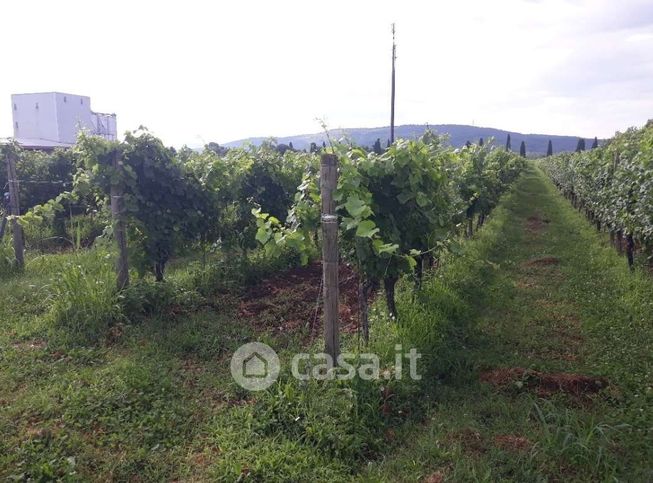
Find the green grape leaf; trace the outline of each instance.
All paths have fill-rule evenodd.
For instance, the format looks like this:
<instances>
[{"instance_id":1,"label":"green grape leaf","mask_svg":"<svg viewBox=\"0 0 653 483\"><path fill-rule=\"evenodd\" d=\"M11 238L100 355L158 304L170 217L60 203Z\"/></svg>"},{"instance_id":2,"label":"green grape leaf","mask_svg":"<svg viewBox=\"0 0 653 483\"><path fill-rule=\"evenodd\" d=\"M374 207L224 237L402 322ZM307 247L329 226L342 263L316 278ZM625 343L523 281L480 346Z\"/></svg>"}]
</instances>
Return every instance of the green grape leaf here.
<instances>
[{"instance_id":1,"label":"green grape leaf","mask_svg":"<svg viewBox=\"0 0 653 483\"><path fill-rule=\"evenodd\" d=\"M265 245L268 241L270 238L270 233L266 228L265 226L260 226L262 227L259 227L256 233L255 238L261 245Z\"/></svg>"},{"instance_id":2,"label":"green grape leaf","mask_svg":"<svg viewBox=\"0 0 653 483\"><path fill-rule=\"evenodd\" d=\"M356 196L351 196L347 201L344 206L348 213L354 218L360 218L371 214L371 211L365 202Z\"/></svg>"},{"instance_id":3,"label":"green grape leaf","mask_svg":"<svg viewBox=\"0 0 653 483\"><path fill-rule=\"evenodd\" d=\"M414 197L413 193L407 192L403 192L398 195L397 194L397 199L401 204L405 204L406 203Z\"/></svg>"},{"instance_id":4,"label":"green grape leaf","mask_svg":"<svg viewBox=\"0 0 653 483\"><path fill-rule=\"evenodd\" d=\"M356 232L356 237L363 237L372 238L375 234L379 232L379 228L377 228L375 223L370 220L364 220L359 223Z\"/></svg>"}]
</instances>

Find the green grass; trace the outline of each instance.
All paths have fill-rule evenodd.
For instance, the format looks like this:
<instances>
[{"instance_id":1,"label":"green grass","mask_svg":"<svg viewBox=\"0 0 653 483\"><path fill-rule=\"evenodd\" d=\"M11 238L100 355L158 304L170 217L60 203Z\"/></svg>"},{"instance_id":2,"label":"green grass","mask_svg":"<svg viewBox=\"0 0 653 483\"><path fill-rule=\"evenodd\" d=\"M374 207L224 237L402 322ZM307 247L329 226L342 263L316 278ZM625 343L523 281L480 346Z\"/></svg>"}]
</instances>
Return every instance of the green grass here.
<instances>
[{"instance_id":1,"label":"green grass","mask_svg":"<svg viewBox=\"0 0 653 483\"><path fill-rule=\"evenodd\" d=\"M477 263L492 262L486 270L492 274L480 281L477 293L466 292L466 301L475 309L463 342L451 350L458 364L435 385L425 426L405 431L399 450L368 467L359 478L365 481L417 481L431 477L434 482L441 477L448 481L653 481L653 323L653 284L649 275L642 272L629 273L625 263L608 244L606 236L597 233L559 194L539 170L531 168L519 181L512 195L502 203L490 225L480 235L476 245L491 241L478 255ZM542 398L524 386L500 390L478 381L481 372L500 367L520 367L553 372L567 372L606 377L611 385L603 391L582 397L560 394ZM503 443L506 436L526 438L523 449L514 449ZM541 259L554 256L560 263L542 264Z\"/></svg>"},{"instance_id":2,"label":"green grass","mask_svg":"<svg viewBox=\"0 0 653 483\"><path fill-rule=\"evenodd\" d=\"M625 261L559 195L539 171L530 167L480 232L424 282L421 292L413 296L410 279L402 281L398 299L401 325L390 324L380 301L371 308L371 348L387 364L394 359L394 343L421 350L423 381L298 383L284 369L278 384L253 396L232 382L228 364L233 351L246 341L261 340L277 349L285 366L298 349L321 349L320 340L310 341L303 335L263 329L239 315L240 287L288 263L258 261L239 266L214 264L204 270L192 259L173 262L165 285L139 281L121 298L112 296L110 263L102 249L30 258L25 273L8 275L0 285L0 479L34 480L333 481L418 481L439 475L450 481L652 481L652 342L653 284L648 274L628 272ZM605 391L582 398L561 394L543 398L519 383L503 391L479 382L480 373L499 367L515 367L603 376L611 383ZM516 450L500 442L507 436L524 438L524 447ZM357 336L343 336L344 347L358 350ZM560 263L549 265L528 263L554 256Z\"/></svg>"}]
</instances>

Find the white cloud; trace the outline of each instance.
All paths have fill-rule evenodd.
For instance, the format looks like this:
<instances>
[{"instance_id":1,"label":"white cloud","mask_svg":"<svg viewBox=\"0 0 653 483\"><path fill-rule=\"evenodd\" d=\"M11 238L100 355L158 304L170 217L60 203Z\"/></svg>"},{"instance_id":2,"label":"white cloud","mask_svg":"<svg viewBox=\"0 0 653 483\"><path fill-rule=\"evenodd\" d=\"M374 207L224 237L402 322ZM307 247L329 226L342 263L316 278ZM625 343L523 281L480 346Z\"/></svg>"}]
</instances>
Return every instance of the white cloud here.
<instances>
[{"instance_id":1,"label":"white cloud","mask_svg":"<svg viewBox=\"0 0 653 483\"><path fill-rule=\"evenodd\" d=\"M0 3L3 72L0 76L0 136L11 135L10 93L55 90L91 95L94 109L117 113L120 130L146 125L170 144L198 144L212 139L221 142L252 135L279 135L318 131L317 117L325 117L331 127L387 125L389 117L390 22L397 22L398 61L397 123L472 123L527 132L608 136L633 124L642 124L653 111L650 82L653 76L651 28L653 11L648 1L518 1L490 2L467 0L457 2L391 1L322 2L292 1L203 2L198 0L146 2L113 1L102 6L94 2L26 0Z\"/></svg>"}]
</instances>

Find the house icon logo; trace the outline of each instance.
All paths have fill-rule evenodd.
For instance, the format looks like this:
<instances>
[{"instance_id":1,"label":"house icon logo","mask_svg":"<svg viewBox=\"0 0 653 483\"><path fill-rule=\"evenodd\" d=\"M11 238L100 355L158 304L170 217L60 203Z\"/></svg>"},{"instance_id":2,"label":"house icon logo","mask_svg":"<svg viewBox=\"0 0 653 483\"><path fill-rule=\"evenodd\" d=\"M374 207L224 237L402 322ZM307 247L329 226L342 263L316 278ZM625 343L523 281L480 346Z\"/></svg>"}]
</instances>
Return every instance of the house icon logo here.
<instances>
[{"instance_id":1,"label":"house icon logo","mask_svg":"<svg viewBox=\"0 0 653 483\"><path fill-rule=\"evenodd\" d=\"M233 355L231 361L230 369L234 380L243 388L254 391L264 390L274 383L278 378L280 370L280 364L279 359L276 353L272 348L265 344L257 342L252 342L239 347Z\"/></svg>"},{"instance_id":2,"label":"house icon logo","mask_svg":"<svg viewBox=\"0 0 653 483\"><path fill-rule=\"evenodd\" d=\"M268 372L268 364L266 359L257 352L253 352L244 362L242 366L243 366L243 377L254 377L263 378L267 376Z\"/></svg>"}]
</instances>

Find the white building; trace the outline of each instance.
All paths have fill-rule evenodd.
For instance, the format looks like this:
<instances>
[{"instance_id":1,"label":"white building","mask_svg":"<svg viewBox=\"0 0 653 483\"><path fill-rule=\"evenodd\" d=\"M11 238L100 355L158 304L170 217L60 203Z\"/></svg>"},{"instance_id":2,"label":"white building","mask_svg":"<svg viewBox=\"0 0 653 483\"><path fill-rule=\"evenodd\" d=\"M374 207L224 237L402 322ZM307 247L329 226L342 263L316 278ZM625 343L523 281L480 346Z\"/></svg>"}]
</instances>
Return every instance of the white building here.
<instances>
[{"instance_id":1,"label":"white building","mask_svg":"<svg viewBox=\"0 0 653 483\"><path fill-rule=\"evenodd\" d=\"M14 138L21 145L28 148L40 148L45 149L57 147L69 147L75 144L78 132L83 129L94 135L98 135L110 140L115 140L117 136L116 114L106 114L91 112L90 97L54 92L42 93L17 94L11 95L12 105Z\"/></svg>"}]
</instances>

